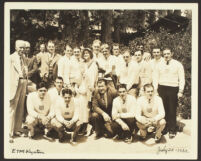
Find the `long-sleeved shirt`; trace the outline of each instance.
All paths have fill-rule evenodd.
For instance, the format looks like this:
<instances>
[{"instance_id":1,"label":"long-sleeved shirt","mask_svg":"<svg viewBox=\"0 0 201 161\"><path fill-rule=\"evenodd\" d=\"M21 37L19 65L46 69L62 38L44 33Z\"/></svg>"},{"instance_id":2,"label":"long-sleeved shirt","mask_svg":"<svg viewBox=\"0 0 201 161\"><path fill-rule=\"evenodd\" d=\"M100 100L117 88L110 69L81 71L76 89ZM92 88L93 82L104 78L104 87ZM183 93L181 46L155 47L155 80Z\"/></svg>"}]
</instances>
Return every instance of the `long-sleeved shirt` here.
<instances>
[{"instance_id":1,"label":"long-sleeved shirt","mask_svg":"<svg viewBox=\"0 0 201 161\"><path fill-rule=\"evenodd\" d=\"M127 86L127 90L131 90L129 89L133 86L131 85L138 84L138 80L139 70L140 69L136 62L132 61L131 60L128 64L128 66L126 66L126 63L123 65L120 73L119 79L120 83L128 85Z\"/></svg>"},{"instance_id":2,"label":"long-sleeved shirt","mask_svg":"<svg viewBox=\"0 0 201 161\"><path fill-rule=\"evenodd\" d=\"M62 92L61 90L59 94L58 90L55 88L57 87L53 87L48 90L49 97L50 95L50 100L52 104L56 104L55 103L59 96L60 98L62 96Z\"/></svg>"},{"instance_id":3,"label":"long-sleeved shirt","mask_svg":"<svg viewBox=\"0 0 201 161\"><path fill-rule=\"evenodd\" d=\"M99 58L98 57L97 61L99 65L99 67L106 71L105 74L107 74L111 72L112 72L113 65L115 68L115 62L116 64L115 59L116 58L112 55L111 55L106 59L104 56Z\"/></svg>"},{"instance_id":4,"label":"long-sleeved shirt","mask_svg":"<svg viewBox=\"0 0 201 161\"><path fill-rule=\"evenodd\" d=\"M172 58L169 62L169 64L167 65L165 60L162 60L156 67L153 76L153 84L155 88L155 91L158 87L158 84L161 85L173 87L179 87L179 91L183 92L185 84L185 77L183 65L178 61L173 59Z\"/></svg>"},{"instance_id":5,"label":"long-sleeved shirt","mask_svg":"<svg viewBox=\"0 0 201 161\"><path fill-rule=\"evenodd\" d=\"M68 103L68 107L66 104L63 98L61 97L59 98L58 98L56 103L55 106L56 117L59 122L63 123L65 119L66 120L71 119L71 121L75 122L78 121L79 115L79 100L75 98L71 98L71 100L69 104Z\"/></svg>"},{"instance_id":6,"label":"long-sleeved shirt","mask_svg":"<svg viewBox=\"0 0 201 161\"><path fill-rule=\"evenodd\" d=\"M137 108L135 118L136 116L137 121L142 122L143 119L146 118L153 118L157 121L158 121L164 118L165 117L165 113L163 104L162 99L158 96L154 96L150 101L150 103L147 97L145 96L141 96L143 97L139 97L137 101L137 106L138 104Z\"/></svg>"},{"instance_id":7,"label":"long-sleeved shirt","mask_svg":"<svg viewBox=\"0 0 201 161\"><path fill-rule=\"evenodd\" d=\"M49 94L47 92L43 100L41 100L38 94L38 92L33 92L29 94L27 98L27 110L29 115L35 118L40 114L46 116L50 116L52 119L54 116L54 110L52 110L52 105L51 103Z\"/></svg>"},{"instance_id":8,"label":"long-sleeved shirt","mask_svg":"<svg viewBox=\"0 0 201 161\"><path fill-rule=\"evenodd\" d=\"M70 73L70 57L68 57L65 55L61 57L58 62L58 76L62 77L64 81L65 84L69 85L70 83L69 77Z\"/></svg>"},{"instance_id":9,"label":"long-sleeved shirt","mask_svg":"<svg viewBox=\"0 0 201 161\"><path fill-rule=\"evenodd\" d=\"M126 63L125 62L123 58L123 55L119 54L118 56L114 56L115 62L115 72L117 76L120 76L122 66Z\"/></svg>"},{"instance_id":10,"label":"long-sleeved shirt","mask_svg":"<svg viewBox=\"0 0 201 161\"><path fill-rule=\"evenodd\" d=\"M116 120L117 122L122 119L116 119L118 118L118 114L122 115L121 116L121 118L134 118L135 116L137 106L137 102L135 97L131 95L127 94L126 97L126 99L124 103L122 99L120 96L116 97L113 101L112 112L112 116L113 120Z\"/></svg>"}]
</instances>

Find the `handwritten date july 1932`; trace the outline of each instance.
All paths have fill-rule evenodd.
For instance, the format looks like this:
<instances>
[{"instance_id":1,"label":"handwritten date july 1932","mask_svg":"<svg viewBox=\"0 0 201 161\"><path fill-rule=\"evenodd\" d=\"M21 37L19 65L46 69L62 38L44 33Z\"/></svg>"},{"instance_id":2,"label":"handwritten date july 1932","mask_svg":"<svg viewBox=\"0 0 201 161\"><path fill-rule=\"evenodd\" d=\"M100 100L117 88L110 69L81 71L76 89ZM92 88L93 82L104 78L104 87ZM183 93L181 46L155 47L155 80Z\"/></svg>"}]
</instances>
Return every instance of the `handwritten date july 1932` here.
<instances>
[{"instance_id":1,"label":"handwritten date july 1932","mask_svg":"<svg viewBox=\"0 0 201 161\"><path fill-rule=\"evenodd\" d=\"M167 154L172 152L183 153L189 153L188 149L187 148L179 147L169 147L165 145L166 146L161 147L160 145L157 150L157 154L163 153Z\"/></svg>"},{"instance_id":2,"label":"handwritten date july 1932","mask_svg":"<svg viewBox=\"0 0 201 161\"><path fill-rule=\"evenodd\" d=\"M11 152L17 154L32 154L30 155L37 154L43 154L45 153L39 150L40 149L35 150L27 149L15 149L13 148Z\"/></svg>"}]
</instances>

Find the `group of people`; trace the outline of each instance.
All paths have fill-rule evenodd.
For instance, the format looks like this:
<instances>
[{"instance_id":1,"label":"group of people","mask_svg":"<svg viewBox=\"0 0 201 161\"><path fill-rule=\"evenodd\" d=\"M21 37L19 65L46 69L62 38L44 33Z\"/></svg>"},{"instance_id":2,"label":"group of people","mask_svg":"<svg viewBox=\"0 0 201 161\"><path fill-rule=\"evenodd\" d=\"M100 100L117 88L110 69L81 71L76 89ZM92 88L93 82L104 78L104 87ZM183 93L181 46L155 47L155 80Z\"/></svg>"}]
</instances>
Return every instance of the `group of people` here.
<instances>
[{"instance_id":1,"label":"group of people","mask_svg":"<svg viewBox=\"0 0 201 161\"><path fill-rule=\"evenodd\" d=\"M9 134L11 144L15 136L28 136L33 139L36 136L38 131L42 131L43 136L50 138L57 137L61 143L70 138L70 143L76 143L78 135L84 135L88 136L95 132L95 138L105 137L116 139L121 139L130 144L139 132L140 139L145 139L149 133L154 133L155 142L160 142L162 135L168 133L170 138L174 138L176 134L176 111L178 104L178 99L182 97L185 84L184 69L182 64L178 61L172 58L174 52L169 48L162 49L158 46L153 46L151 53L144 51L143 44L138 44L136 51L132 54L129 48L121 51L119 44L114 43L111 47L105 43L101 44L101 40L94 40L90 49L77 46L73 47L67 43L63 55L55 52L55 44L52 40L40 45L40 53L33 55L30 52L30 43L23 40L16 40L15 47L16 51L10 55L10 118L9 122L10 128ZM24 133L22 125L26 125L29 133Z\"/></svg>"}]
</instances>

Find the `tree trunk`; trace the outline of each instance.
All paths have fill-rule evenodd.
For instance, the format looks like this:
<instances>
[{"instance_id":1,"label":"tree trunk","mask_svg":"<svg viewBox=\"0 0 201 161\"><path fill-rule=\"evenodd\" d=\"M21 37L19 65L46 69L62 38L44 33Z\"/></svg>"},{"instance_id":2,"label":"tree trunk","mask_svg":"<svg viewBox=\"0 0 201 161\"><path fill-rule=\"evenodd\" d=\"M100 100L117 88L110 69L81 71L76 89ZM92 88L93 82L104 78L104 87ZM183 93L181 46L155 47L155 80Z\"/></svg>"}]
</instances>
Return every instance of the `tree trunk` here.
<instances>
[{"instance_id":1,"label":"tree trunk","mask_svg":"<svg viewBox=\"0 0 201 161\"><path fill-rule=\"evenodd\" d=\"M106 10L108 11L103 11L102 13L103 15L101 16L103 16L101 28L102 32L102 42L105 43L110 43L112 40L112 11L110 10Z\"/></svg>"}]
</instances>

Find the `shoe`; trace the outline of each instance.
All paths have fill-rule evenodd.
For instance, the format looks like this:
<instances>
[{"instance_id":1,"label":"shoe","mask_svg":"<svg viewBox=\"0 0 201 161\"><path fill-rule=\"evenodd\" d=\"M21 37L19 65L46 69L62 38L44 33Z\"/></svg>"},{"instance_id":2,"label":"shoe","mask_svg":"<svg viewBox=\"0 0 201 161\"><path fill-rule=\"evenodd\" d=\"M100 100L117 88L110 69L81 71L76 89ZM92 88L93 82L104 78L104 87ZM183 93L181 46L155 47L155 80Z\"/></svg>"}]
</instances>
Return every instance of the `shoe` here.
<instances>
[{"instance_id":1,"label":"shoe","mask_svg":"<svg viewBox=\"0 0 201 161\"><path fill-rule=\"evenodd\" d=\"M115 140L119 140L119 135L116 134L112 139Z\"/></svg>"},{"instance_id":2,"label":"shoe","mask_svg":"<svg viewBox=\"0 0 201 161\"><path fill-rule=\"evenodd\" d=\"M170 133L169 131L169 138L172 139L177 135L174 133Z\"/></svg>"},{"instance_id":3,"label":"shoe","mask_svg":"<svg viewBox=\"0 0 201 161\"><path fill-rule=\"evenodd\" d=\"M155 127L151 126L147 128L147 132L152 133L155 129Z\"/></svg>"},{"instance_id":4,"label":"shoe","mask_svg":"<svg viewBox=\"0 0 201 161\"><path fill-rule=\"evenodd\" d=\"M97 140L100 139L103 135L104 134L96 134L95 138L93 139Z\"/></svg>"},{"instance_id":5,"label":"shoe","mask_svg":"<svg viewBox=\"0 0 201 161\"><path fill-rule=\"evenodd\" d=\"M59 142L62 143L66 140L65 139L64 137L60 138L59 137Z\"/></svg>"},{"instance_id":6,"label":"shoe","mask_svg":"<svg viewBox=\"0 0 201 161\"><path fill-rule=\"evenodd\" d=\"M22 136L22 132L18 131L13 134L16 136L20 136L18 137Z\"/></svg>"},{"instance_id":7,"label":"shoe","mask_svg":"<svg viewBox=\"0 0 201 161\"><path fill-rule=\"evenodd\" d=\"M155 143L159 143L161 140L161 136L160 138L156 136L155 135L154 141L155 139Z\"/></svg>"},{"instance_id":8,"label":"shoe","mask_svg":"<svg viewBox=\"0 0 201 161\"><path fill-rule=\"evenodd\" d=\"M129 144L132 143L133 139L132 135L129 139L127 136L124 140L125 142Z\"/></svg>"},{"instance_id":9,"label":"shoe","mask_svg":"<svg viewBox=\"0 0 201 161\"><path fill-rule=\"evenodd\" d=\"M92 126L89 124L87 124L86 134L83 136L90 136L92 133Z\"/></svg>"},{"instance_id":10,"label":"shoe","mask_svg":"<svg viewBox=\"0 0 201 161\"><path fill-rule=\"evenodd\" d=\"M14 140L12 136L9 136L9 143L14 143Z\"/></svg>"},{"instance_id":11,"label":"shoe","mask_svg":"<svg viewBox=\"0 0 201 161\"><path fill-rule=\"evenodd\" d=\"M72 134L71 132L71 137L70 142L72 145L76 145L77 143L75 140L74 135L74 131Z\"/></svg>"}]
</instances>

